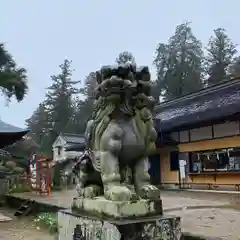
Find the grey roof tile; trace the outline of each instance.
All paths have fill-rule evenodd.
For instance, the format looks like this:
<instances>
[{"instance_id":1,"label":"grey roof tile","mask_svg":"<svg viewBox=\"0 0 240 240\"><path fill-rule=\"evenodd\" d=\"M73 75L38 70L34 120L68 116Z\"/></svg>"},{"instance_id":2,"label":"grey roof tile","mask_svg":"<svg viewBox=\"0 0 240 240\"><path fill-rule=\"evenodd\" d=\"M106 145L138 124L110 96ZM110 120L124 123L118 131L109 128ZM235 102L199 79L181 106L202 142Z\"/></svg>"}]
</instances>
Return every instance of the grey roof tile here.
<instances>
[{"instance_id":1,"label":"grey roof tile","mask_svg":"<svg viewBox=\"0 0 240 240\"><path fill-rule=\"evenodd\" d=\"M4 122L0 120L0 133L15 133L26 132L30 131L27 129L23 129L12 125Z\"/></svg>"},{"instance_id":2,"label":"grey roof tile","mask_svg":"<svg viewBox=\"0 0 240 240\"><path fill-rule=\"evenodd\" d=\"M171 129L180 127L184 125L188 125L203 121L207 121L215 119L219 119L240 112L240 83L230 86L226 88L222 89L200 96L182 101L176 102L165 107L159 108L159 112L156 116L156 119L160 120L160 124L163 131L170 131Z\"/></svg>"},{"instance_id":3,"label":"grey roof tile","mask_svg":"<svg viewBox=\"0 0 240 240\"><path fill-rule=\"evenodd\" d=\"M75 134L65 133L61 133L61 134L68 144L69 143L85 143L85 139L83 134Z\"/></svg>"}]
</instances>

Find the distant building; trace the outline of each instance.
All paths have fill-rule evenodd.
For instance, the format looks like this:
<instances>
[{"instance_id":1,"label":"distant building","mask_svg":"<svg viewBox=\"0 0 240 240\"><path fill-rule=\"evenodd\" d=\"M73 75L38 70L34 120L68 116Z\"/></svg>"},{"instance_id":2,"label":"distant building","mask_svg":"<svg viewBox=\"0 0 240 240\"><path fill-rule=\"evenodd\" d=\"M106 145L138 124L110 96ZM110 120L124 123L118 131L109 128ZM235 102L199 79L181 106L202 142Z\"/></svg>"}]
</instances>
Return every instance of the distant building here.
<instances>
[{"instance_id":1,"label":"distant building","mask_svg":"<svg viewBox=\"0 0 240 240\"><path fill-rule=\"evenodd\" d=\"M232 188L239 189L240 185L240 80L231 80L233 81L224 82L215 86L204 89L196 93L190 94L171 101L159 104L156 108L156 123L159 137L157 142L158 154L158 162L156 155L154 161L159 163L158 170L154 170L158 172L158 180L159 184L171 186L186 186L197 187L204 186L218 188ZM181 179L182 170L179 164L180 159L186 162L184 179Z\"/></svg>"},{"instance_id":2,"label":"distant building","mask_svg":"<svg viewBox=\"0 0 240 240\"><path fill-rule=\"evenodd\" d=\"M79 151L66 151L69 147L80 144L84 144L85 141L84 136L85 135L79 134L61 133L60 134L54 142L52 146L53 152L53 161L56 162L60 162L64 161L68 159L72 159L78 156L79 156Z\"/></svg>"},{"instance_id":3,"label":"distant building","mask_svg":"<svg viewBox=\"0 0 240 240\"><path fill-rule=\"evenodd\" d=\"M27 134L30 131L28 130L19 128L4 122L0 120L0 149L1 149L16 142L17 141L23 138L23 136Z\"/></svg>"}]
</instances>

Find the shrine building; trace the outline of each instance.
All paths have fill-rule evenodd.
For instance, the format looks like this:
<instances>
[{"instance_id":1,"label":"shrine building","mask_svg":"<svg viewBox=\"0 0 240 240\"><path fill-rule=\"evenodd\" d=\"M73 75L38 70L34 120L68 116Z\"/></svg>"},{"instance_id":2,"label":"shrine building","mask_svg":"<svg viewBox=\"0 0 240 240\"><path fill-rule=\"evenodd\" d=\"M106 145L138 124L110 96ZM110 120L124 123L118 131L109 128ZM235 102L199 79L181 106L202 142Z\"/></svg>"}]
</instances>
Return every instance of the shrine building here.
<instances>
[{"instance_id":1,"label":"shrine building","mask_svg":"<svg viewBox=\"0 0 240 240\"><path fill-rule=\"evenodd\" d=\"M158 131L158 135L157 147L158 155L153 157L150 161L152 166L152 170L150 169L151 176L154 182L166 187L177 188L181 187L188 188L228 189L239 190L240 182L240 80L236 79L216 85L171 101L159 104L156 108L156 127ZM184 174L179 166L180 160L185 160Z\"/></svg>"}]
</instances>

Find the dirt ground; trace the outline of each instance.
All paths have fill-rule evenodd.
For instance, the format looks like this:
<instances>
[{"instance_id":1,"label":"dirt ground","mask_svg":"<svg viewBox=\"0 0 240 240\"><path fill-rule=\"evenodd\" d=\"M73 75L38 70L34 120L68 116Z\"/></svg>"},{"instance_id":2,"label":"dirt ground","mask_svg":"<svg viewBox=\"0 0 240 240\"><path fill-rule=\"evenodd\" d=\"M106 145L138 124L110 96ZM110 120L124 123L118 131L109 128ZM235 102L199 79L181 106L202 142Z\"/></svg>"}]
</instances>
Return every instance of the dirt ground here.
<instances>
[{"instance_id":1,"label":"dirt ground","mask_svg":"<svg viewBox=\"0 0 240 240\"><path fill-rule=\"evenodd\" d=\"M174 191L162 191L162 198L165 214L170 215L177 215L182 217L182 228L183 232L187 232L196 235L200 235L206 237L219 237L224 240L240 240L240 231L239 227L240 223L240 193L236 194L229 194L202 192ZM46 239L47 240L54 240L54 237L50 235L45 231L36 229L29 221L20 222L13 218L13 221L6 223L0 223L0 239L19 240L19 239L30 240ZM40 201L49 202L65 207L69 207L72 201L72 198L76 196L76 192L73 190L65 190L67 191L53 193L51 197L40 198Z\"/></svg>"},{"instance_id":2,"label":"dirt ground","mask_svg":"<svg viewBox=\"0 0 240 240\"><path fill-rule=\"evenodd\" d=\"M12 221L8 222L0 222L0 240L51 240L55 240L56 238L45 230L41 229L38 230L31 220L26 218L18 219L17 218L13 216L13 212L10 210L6 210L0 209L1 213L12 218Z\"/></svg>"}]
</instances>

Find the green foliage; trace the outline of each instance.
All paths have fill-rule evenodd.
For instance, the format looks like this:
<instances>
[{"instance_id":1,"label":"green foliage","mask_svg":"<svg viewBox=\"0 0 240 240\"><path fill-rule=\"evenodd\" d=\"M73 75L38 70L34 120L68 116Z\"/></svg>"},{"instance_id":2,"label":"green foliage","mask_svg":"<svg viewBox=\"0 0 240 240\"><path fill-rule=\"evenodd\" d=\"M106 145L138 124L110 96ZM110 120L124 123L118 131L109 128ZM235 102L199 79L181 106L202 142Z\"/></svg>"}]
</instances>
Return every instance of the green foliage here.
<instances>
[{"instance_id":1,"label":"green foliage","mask_svg":"<svg viewBox=\"0 0 240 240\"><path fill-rule=\"evenodd\" d=\"M28 89L27 82L26 70L23 68L19 68L11 55L10 54L5 48L3 44L0 44L0 89L4 94L7 98L9 101L14 95L17 100L18 101L22 101Z\"/></svg>"},{"instance_id":2,"label":"green foliage","mask_svg":"<svg viewBox=\"0 0 240 240\"><path fill-rule=\"evenodd\" d=\"M55 213L41 213L41 214L37 216L34 220L35 225L36 223L36 228L38 229L43 228L47 229L51 232L49 233L55 233L59 230L58 229L57 217Z\"/></svg>"},{"instance_id":3,"label":"green foliage","mask_svg":"<svg viewBox=\"0 0 240 240\"><path fill-rule=\"evenodd\" d=\"M225 29L219 28L214 30L214 35L210 37L210 39L207 48L207 54L205 64L206 72L208 76L207 81L207 85L213 85L218 83L222 81L229 80L231 77L229 73L229 69L234 60L234 58L237 52L235 43L234 45L231 40L226 33ZM232 73L236 75L236 66L238 65L235 65L235 71L232 67ZM238 62L237 58L235 61Z\"/></svg>"},{"instance_id":4,"label":"green foliage","mask_svg":"<svg viewBox=\"0 0 240 240\"><path fill-rule=\"evenodd\" d=\"M72 74L71 61L67 60L64 60L63 64L60 65L60 73L51 77L52 83L47 89L45 100L39 106L30 118L26 120L26 125L32 130L31 132L32 136L36 142L40 145L40 152L47 156L52 156L52 144L55 140L58 135L63 131L67 132L71 132L72 128L71 124L75 111L73 97L75 94L79 93L79 89L74 86L81 82L72 80Z\"/></svg>"},{"instance_id":5,"label":"green foliage","mask_svg":"<svg viewBox=\"0 0 240 240\"><path fill-rule=\"evenodd\" d=\"M31 187L29 185L25 184L18 184L12 188L9 192L10 193L18 193L31 192Z\"/></svg>"},{"instance_id":6,"label":"green foliage","mask_svg":"<svg viewBox=\"0 0 240 240\"><path fill-rule=\"evenodd\" d=\"M157 74L156 89L153 94L157 100L161 94L166 100L167 100L179 97L201 89L203 86L202 73L202 66L203 54L201 42L194 36L191 28L189 23L185 23L176 27L174 35L170 37L167 44L163 43L159 44L156 50L156 55L154 60L154 64L157 70Z\"/></svg>"},{"instance_id":7,"label":"green foliage","mask_svg":"<svg viewBox=\"0 0 240 240\"><path fill-rule=\"evenodd\" d=\"M54 167L53 178L53 186L56 187L60 187L61 183L61 166L58 162Z\"/></svg>"},{"instance_id":8,"label":"green foliage","mask_svg":"<svg viewBox=\"0 0 240 240\"><path fill-rule=\"evenodd\" d=\"M26 167L28 164L28 159L29 157L32 153L33 152L37 151L39 146L33 141L30 139L22 139L13 144L4 148L4 150L5 150L11 154L11 157L15 163L19 164L22 167Z\"/></svg>"},{"instance_id":9,"label":"green foliage","mask_svg":"<svg viewBox=\"0 0 240 240\"><path fill-rule=\"evenodd\" d=\"M34 141L40 145L40 152L42 147L41 143L44 137L47 133L49 128L51 127L50 120L50 115L47 108L46 101L42 102L44 103L40 103L36 110L35 110L30 118L26 120L26 124L29 129L31 129L30 136Z\"/></svg>"}]
</instances>

